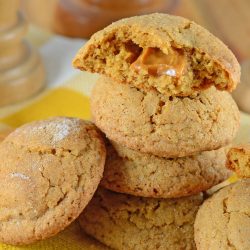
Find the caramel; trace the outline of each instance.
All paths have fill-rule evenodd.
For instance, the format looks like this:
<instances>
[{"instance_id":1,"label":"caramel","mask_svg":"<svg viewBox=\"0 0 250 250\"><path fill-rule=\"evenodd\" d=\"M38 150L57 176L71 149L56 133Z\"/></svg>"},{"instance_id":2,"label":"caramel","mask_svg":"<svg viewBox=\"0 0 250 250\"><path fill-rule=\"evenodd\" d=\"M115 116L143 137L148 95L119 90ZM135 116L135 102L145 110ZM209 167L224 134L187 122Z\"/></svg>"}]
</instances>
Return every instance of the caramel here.
<instances>
[{"instance_id":1,"label":"caramel","mask_svg":"<svg viewBox=\"0 0 250 250\"><path fill-rule=\"evenodd\" d=\"M186 67L186 59L183 53L180 51L176 49L171 49L168 54L163 53L159 48L153 48L149 47L149 48L144 49L136 61L134 61L131 65L132 68L137 72L141 71L142 69L146 69L148 73L149 74L153 76L159 76L166 75L174 77L179 77L184 74Z\"/></svg>"}]
</instances>

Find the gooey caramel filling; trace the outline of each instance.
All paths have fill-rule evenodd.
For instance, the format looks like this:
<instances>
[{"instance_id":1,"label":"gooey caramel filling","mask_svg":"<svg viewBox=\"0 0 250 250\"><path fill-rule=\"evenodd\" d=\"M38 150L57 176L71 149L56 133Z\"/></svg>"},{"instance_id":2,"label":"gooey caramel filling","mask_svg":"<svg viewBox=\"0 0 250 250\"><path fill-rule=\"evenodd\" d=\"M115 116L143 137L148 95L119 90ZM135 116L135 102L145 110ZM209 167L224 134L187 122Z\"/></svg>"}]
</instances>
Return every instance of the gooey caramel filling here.
<instances>
[{"instance_id":1,"label":"gooey caramel filling","mask_svg":"<svg viewBox=\"0 0 250 250\"><path fill-rule=\"evenodd\" d=\"M150 47L145 49L144 49L137 59L131 64L131 68L132 68L137 72L139 73L142 69L146 69L148 73L149 74L153 76L158 76L167 75L173 77L179 77L185 73L187 64L187 60L182 51L175 49L171 49L168 54L163 53L159 48L154 48Z\"/></svg>"}]
</instances>

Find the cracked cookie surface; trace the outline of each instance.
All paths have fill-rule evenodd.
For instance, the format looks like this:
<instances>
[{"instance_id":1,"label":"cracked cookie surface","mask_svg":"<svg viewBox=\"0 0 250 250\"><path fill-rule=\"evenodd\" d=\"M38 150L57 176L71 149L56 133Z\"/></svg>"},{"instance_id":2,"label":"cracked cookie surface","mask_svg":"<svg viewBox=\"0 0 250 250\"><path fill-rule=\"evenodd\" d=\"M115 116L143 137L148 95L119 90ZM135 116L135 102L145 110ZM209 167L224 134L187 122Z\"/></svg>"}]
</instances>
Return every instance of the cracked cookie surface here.
<instances>
[{"instance_id":1,"label":"cracked cookie surface","mask_svg":"<svg viewBox=\"0 0 250 250\"><path fill-rule=\"evenodd\" d=\"M238 61L228 47L204 28L191 21L181 17L157 13L147 15L137 16L120 20L93 35L89 41L80 50L73 61L73 65L77 68L106 75L119 82L129 84L144 90L154 89L168 96L188 96L198 90L202 90L214 85L217 89L232 91L240 80L240 67Z\"/></svg>"},{"instance_id":2,"label":"cracked cookie surface","mask_svg":"<svg viewBox=\"0 0 250 250\"><path fill-rule=\"evenodd\" d=\"M145 198L122 194L117 193L100 188L99 187L93 198L79 218L80 223L85 232L113 249L126 250L153 250L157 249L162 250L174 250L178 249L193 250L195 247L193 236L193 225L195 216L198 209L203 200L202 194L176 199L161 199Z\"/></svg>"},{"instance_id":3,"label":"cracked cookie surface","mask_svg":"<svg viewBox=\"0 0 250 250\"><path fill-rule=\"evenodd\" d=\"M213 88L203 91L199 94L192 97L167 97L154 91L144 92L128 85L118 84L109 78L101 77L96 84L93 90L91 98L91 107L92 115L96 125L106 134L108 138L116 142L129 148L163 157L179 157L196 154L201 151L207 151L217 149L230 143L234 138L239 127L239 112L237 106L229 93L222 91L217 91Z\"/></svg>"},{"instance_id":4,"label":"cracked cookie surface","mask_svg":"<svg viewBox=\"0 0 250 250\"><path fill-rule=\"evenodd\" d=\"M47 120L34 122L25 125L17 129L6 137L0 145L0 153L1 157L0 170L0 241L10 244L28 244L54 235L63 229L77 218L92 197L102 177L106 153L105 146L100 133L93 123L74 118L55 117Z\"/></svg>"},{"instance_id":5,"label":"cracked cookie surface","mask_svg":"<svg viewBox=\"0 0 250 250\"><path fill-rule=\"evenodd\" d=\"M199 210L195 222L195 241L198 250L250 250L250 179L241 180L233 184L222 189L216 193L210 198L206 200Z\"/></svg>"},{"instance_id":6,"label":"cracked cookie surface","mask_svg":"<svg viewBox=\"0 0 250 250\"><path fill-rule=\"evenodd\" d=\"M164 158L155 156L151 154L142 153L122 146L114 142L107 143L107 159L105 165L103 178L100 185L115 192L125 193L137 196L160 198L173 198L191 195L204 191L228 178L232 172L225 167L227 148L223 148L212 151L205 151L193 156L177 158Z\"/></svg>"}]
</instances>

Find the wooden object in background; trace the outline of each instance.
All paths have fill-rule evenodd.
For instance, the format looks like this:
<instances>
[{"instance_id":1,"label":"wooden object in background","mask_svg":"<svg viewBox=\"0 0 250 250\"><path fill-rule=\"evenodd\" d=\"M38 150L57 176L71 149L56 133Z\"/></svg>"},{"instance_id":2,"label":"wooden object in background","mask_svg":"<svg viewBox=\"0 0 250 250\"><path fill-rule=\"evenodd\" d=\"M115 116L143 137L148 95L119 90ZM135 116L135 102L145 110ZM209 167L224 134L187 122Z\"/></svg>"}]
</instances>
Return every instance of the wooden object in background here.
<instances>
[{"instance_id":1,"label":"wooden object in background","mask_svg":"<svg viewBox=\"0 0 250 250\"><path fill-rule=\"evenodd\" d=\"M19 0L0 0L0 106L11 104L25 99L37 93L45 84L45 74L43 66L39 56L37 53L23 38L27 30L27 23L22 15L18 12L19 4Z\"/></svg>"}]
</instances>

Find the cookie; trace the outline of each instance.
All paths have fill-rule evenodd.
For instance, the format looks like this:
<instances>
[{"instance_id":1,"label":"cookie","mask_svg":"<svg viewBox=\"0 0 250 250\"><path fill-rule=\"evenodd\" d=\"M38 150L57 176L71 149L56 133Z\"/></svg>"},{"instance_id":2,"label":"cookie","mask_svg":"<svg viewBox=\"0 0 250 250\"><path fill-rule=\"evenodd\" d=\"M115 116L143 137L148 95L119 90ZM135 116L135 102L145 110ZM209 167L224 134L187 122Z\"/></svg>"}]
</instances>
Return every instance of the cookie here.
<instances>
[{"instance_id":1,"label":"cookie","mask_svg":"<svg viewBox=\"0 0 250 250\"><path fill-rule=\"evenodd\" d=\"M152 154L163 157L181 157L196 154L201 151L207 151L217 149L231 143L239 127L239 112L237 106L229 93L222 91L216 91L215 87L201 92L197 95L192 97L167 97L155 91L144 92L128 85L118 84L109 78L101 77L95 86L92 93L91 102L92 116L97 126L106 134L108 138L122 145L138 151Z\"/></svg>"},{"instance_id":2,"label":"cookie","mask_svg":"<svg viewBox=\"0 0 250 250\"><path fill-rule=\"evenodd\" d=\"M238 250L250 250L250 179L242 180L235 183L222 189L216 193L203 204L199 210L195 222L195 241L198 250Z\"/></svg>"},{"instance_id":3,"label":"cookie","mask_svg":"<svg viewBox=\"0 0 250 250\"><path fill-rule=\"evenodd\" d=\"M243 145L232 148L230 150L228 153L227 158L227 167L232 170L235 171L238 176L244 178L250 178L250 144L245 144L247 145Z\"/></svg>"},{"instance_id":4,"label":"cookie","mask_svg":"<svg viewBox=\"0 0 250 250\"><path fill-rule=\"evenodd\" d=\"M240 80L240 67L238 61L228 47L205 29L197 24L191 21L181 17L164 14L155 13L153 14L128 18L115 22L104 29L94 34L91 38L78 53L73 62L74 67L83 70L100 73L112 78L117 81L122 83L126 83L144 90L156 89L161 93L170 96L186 96L190 95L195 91L202 90L214 85L219 90L233 91Z\"/></svg>"},{"instance_id":5,"label":"cookie","mask_svg":"<svg viewBox=\"0 0 250 250\"><path fill-rule=\"evenodd\" d=\"M125 250L153 250L157 249L162 250L168 249L169 250L183 249L188 250L195 249L193 230L193 225L196 213L203 200L202 194L178 199L162 199L144 198L128 195L121 194L99 188L94 197L79 218L80 223L84 231L106 245L114 249Z\"/></svg>"},{"instance_id":6,"label":"cookie","mask_svg":"<svg viewBox=\"0 0 250 250\"><path fill-rule=\"evenodd\" d=\"M137 196L160 198L173 198L191 195L204 191L228 178L232 174L225 166L227 149L223 148L212 151L206 151L193 156L178 158L162 158L148 154L135 151L112 142L113 146L110 143L107 147L107 158L104 172L104 176L101 182L101 185L106 188L116 192L125 193Z\"/></svg>"},{"instance_id":7,"label":"cookie","mask_svg":"<svg viewBox=\"0 0 250 250\"><path fill-rule=\"evenodd\" d=\"M63 229L77 218L92 197L101 179L103 172L106 153L104 143L100 133L92 123L74 118L55 117L47 120L34 122L25 125L12 132L0 145L0 153L1 157L0 170L0 241L6 243L15 245L28 244L54 235Z\"/></svg>"}]
</instances>

